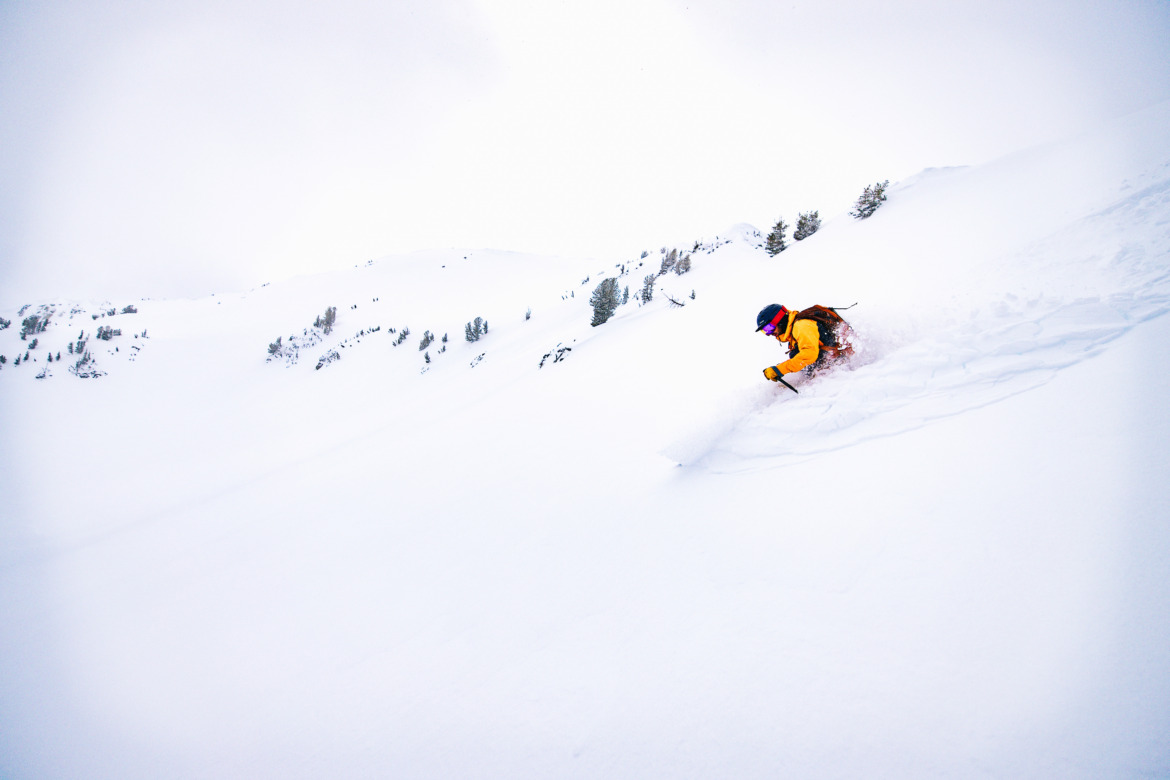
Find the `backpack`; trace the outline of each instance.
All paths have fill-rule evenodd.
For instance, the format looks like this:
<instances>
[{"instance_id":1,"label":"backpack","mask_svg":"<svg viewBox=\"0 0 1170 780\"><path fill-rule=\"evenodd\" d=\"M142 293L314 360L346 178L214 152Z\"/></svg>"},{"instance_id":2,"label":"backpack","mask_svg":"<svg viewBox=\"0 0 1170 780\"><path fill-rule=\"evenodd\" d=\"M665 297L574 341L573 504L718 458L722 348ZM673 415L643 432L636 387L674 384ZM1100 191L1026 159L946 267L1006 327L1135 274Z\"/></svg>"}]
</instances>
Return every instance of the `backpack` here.
<instances>
[{"instance_id":1,"label":"backpack","mask_svg":"<svg viewBox=\"0 0 1170 780\"><path fill-rule=\"evenodd\" d=\"M821 349L821 353L814 367L850 356L853 352L852 339L852 329L834 308L816 305L794 313L793 323L799 320L813 320L817 325ZM790 358L799 351L795 344L790 352Z\"/></svg>"},{"instance_id":2,"label":"backpack","mask_svg":"<svg viewBox=\"0 0 1170 780\"><path fill-rule=\"evenodd\" d=\"M841 326L848 328L847 322L832 308L816 305L797 312L793 318L793 322L800 320L810 319L815 321L818 328L821 345L827 347L838 347L839 337L845 335Z\"/></svg>"}]
</instances>

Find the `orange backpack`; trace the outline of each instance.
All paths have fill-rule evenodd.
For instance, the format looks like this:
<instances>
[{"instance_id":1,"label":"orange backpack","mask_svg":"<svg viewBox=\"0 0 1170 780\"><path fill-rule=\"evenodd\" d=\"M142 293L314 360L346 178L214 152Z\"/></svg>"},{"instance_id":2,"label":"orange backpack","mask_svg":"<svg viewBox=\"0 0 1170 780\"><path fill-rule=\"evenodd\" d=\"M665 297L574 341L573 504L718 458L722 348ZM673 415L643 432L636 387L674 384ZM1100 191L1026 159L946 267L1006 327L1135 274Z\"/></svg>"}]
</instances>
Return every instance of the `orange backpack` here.
<instances>
[{"instance_id":1,"label":"orange backpack","mask_svg":"<svg viewBox=\"0 0 1170 780\"><path fill-rule=\"evenodd\" d=\"M850 356L853 352L852 340L853 334L852 328L837 312L835 308L816 305L797 312L793 318L793 322L806 319L815 321L818 329L821 354L814 366L818 366ZM793 355L799 350L794 346L790 354Z\"/></svg>"}]
</instances>

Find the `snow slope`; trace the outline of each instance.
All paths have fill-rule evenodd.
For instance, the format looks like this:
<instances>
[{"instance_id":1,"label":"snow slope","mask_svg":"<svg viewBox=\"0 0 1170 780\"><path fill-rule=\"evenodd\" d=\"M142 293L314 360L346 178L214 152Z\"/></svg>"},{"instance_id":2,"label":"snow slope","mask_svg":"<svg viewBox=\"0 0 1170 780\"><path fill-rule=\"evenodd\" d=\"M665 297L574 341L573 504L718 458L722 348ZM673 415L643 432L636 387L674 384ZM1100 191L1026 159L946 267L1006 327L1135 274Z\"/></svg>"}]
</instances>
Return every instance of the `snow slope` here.
<instances>
[{"instance_id":1,"label":"snow slope","mask_svg":"<svg viewBox=\"0 0 1170 780\"><path fill-rule=\"evenodd\" d=\"M587 297L602 277L619 273L635 294L662 254L597 263L490 252L432 252L205 300L45 304L57 311L28 363L13 367L22 316L0 335L0 517L0 775L7 777L1170 777L1170 595L1168 354L1170 263L1170 105L1161 105L1066 142L975 168L931 170L891 188L889 202L867 221L842 215L774 259L747 225L689 247L693 271L662 276L653 302L621 306L612 321L592 329ZM753 333L755 312L769 302L844 305L864 340L854 366L786 389L763 382L760 369L781 359L776 343ZM107 322L125 331L92 351L105 376L82 380L40 357ZM265 358L275 337L312 339L295 360ZM468 344L462 328L477 315L491 323L488 336ZM327 305L338 307L333 333L308 336ZM417 349L424 330L447 341Z\"/></svg>"}]
</instances>

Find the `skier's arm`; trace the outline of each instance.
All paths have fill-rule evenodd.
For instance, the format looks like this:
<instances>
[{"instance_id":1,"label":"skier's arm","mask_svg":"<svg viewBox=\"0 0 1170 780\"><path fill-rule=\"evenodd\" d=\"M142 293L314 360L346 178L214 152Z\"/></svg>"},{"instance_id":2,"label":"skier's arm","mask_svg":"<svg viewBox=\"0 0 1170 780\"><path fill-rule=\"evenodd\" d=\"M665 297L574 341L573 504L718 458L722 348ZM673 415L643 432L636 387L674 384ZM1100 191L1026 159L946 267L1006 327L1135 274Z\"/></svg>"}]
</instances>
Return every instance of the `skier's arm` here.
<instances>
[{"instance_id":1,"label":"skier's arm","mask_svg":"<svg viewBox=\"0 0 1170 780\"><path fill-rule=\"evenodd\" d=\"M796 343L798 351L792 358L778 365L777 368L781 374L789 374L811 365L818 359L820 351L819 344L819 332L814 320L798 320L792 326L792 336Z\"/></svg>"}]
</instances>

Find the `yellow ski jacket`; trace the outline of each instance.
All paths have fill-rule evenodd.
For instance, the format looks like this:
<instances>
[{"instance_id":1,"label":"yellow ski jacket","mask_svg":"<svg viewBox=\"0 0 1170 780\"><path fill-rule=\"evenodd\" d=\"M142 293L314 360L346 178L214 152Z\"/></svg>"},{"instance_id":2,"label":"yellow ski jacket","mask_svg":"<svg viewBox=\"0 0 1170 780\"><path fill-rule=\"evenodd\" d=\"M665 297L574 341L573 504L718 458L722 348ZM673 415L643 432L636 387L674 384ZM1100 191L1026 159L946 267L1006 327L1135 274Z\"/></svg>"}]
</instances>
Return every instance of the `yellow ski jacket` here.
<instances>
[{"instance_id":1,"label":"yellow ski jacket","mask_svg":"<svg viewBox=\"0 0 1170 780\"><path fill-rule=\"evenodd\" d=\"M789 312L787 325L782 333L778 327L774 336L791 351L794 347L798 352L788 360L775 366L781 375L791 374L815 363L820 356L820 339L817 324L813 319L793 320L798 312Z\"/></svg>"}]
</instances>

